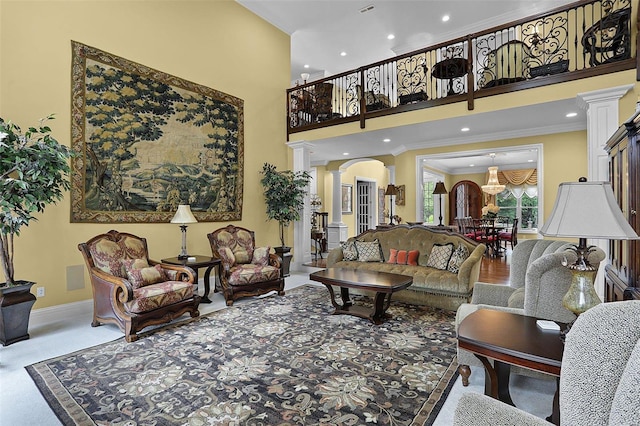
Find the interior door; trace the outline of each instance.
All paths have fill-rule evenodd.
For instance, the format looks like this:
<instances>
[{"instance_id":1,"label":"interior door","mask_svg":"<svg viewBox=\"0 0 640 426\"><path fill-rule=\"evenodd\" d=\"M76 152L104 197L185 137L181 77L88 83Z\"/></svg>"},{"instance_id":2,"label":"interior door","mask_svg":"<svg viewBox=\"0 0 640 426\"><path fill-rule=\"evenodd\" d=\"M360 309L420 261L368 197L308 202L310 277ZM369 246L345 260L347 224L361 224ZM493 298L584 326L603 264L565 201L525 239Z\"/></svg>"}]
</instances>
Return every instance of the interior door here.
<instances>
[{"instance_id":1,"label":"interior door","mask_svg":"<svg viewBox=\"0 0 640 426\"><path fill-rule=\"evenodd\" d=\"M466 180L455 183L451 190L449 199L450 203L450 224L452 225L456 218L468 217L479 218L481 217L482 202L482 190L475 182Z\"/></svg>"},{"instance_id":2,"label":"interior door","mask_svg":"<svg viewBox=\"0 0 640 426\"><path fill-rule=\"evenodd\" d=\"M375 227L374 218L375 209L374 207L376 202L375 197L376 194L374 182L362 181L358 180L356 183L356 221L357 233L359 234Z\"/></svg>"}]
</instances>

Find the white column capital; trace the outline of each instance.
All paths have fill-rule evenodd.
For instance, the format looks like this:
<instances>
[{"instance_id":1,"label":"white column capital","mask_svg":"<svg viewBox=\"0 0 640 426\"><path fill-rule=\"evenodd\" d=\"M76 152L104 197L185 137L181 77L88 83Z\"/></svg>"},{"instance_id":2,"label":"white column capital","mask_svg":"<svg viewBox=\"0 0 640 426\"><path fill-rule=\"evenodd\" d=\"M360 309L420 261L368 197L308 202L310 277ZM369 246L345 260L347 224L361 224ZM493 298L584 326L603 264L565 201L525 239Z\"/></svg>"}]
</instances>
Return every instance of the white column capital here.
<instances>
[{"instance_id":1,"label":"white column capital","mask_svg":"<svg viewBox=\"0 0 640 426\"><path fill-rule=\"evenodd\" d=\"M624 85L615 87L580 93L577 94L577 103L580 108L588 110L590 104L596 102L603 102L615 100L616 101L626 94L630 90L635 86L633 84Z\"/></svg>"}]
</instances>

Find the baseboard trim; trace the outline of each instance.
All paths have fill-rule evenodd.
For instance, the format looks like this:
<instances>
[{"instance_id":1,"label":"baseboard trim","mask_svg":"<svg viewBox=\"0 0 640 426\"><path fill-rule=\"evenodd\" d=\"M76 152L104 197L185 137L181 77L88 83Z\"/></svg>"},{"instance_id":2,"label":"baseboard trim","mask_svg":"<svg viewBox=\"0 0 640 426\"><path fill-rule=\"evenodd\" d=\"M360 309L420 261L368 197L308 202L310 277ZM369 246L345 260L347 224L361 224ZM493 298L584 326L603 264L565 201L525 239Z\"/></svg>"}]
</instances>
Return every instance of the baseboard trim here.
<instances>
[{"instance_id":1,"label":"baseboard trim","mask_svg":"<svg viewBox=\"0 0 640 426\"><path fill-rule=\"evenodd\" d=\"M93 299L89 299L81 301L33 310L31 311L30 321L32 325L47 324L58 320L62 317L75 316L81 316L85 314L92 315L93 303Z\"/></svg>"}]
</instances>

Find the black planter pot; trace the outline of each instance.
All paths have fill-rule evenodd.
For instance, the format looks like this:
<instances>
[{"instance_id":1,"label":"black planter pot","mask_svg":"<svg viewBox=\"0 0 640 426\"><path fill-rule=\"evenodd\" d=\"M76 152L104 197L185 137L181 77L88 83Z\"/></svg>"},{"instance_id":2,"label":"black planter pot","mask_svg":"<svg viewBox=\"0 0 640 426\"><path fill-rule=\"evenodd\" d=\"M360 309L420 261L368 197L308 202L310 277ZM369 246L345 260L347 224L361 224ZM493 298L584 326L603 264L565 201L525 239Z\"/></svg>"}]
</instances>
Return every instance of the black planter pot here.
<instances>
[{"instance_id":1,"label":"black planter pot","mask_svg":"<svg viewBox=\"0 0 640 426\"><path fill-rule=\"evenodd\" d=\"M291 247L285 246L280 246L278 247L274 247L274 250L277 255L281 257L282 261L281 268L281 273L282 277L286 277L290 276L290 265L292 258L292 254L290 253Z\"/></svg>"},{"instance_id":2,"label":"black planter pot","mask_svg":"<svg viewBox=\"0 0 640 426\"><path fill-rule=\"evenodd\" d=\"M29 339L28 328L31 309L37 298L29 291L35 282L19 280L9 287L4 283L0 284L0 341L4 347L19 341Z\"/></svg>"}]
</instances>

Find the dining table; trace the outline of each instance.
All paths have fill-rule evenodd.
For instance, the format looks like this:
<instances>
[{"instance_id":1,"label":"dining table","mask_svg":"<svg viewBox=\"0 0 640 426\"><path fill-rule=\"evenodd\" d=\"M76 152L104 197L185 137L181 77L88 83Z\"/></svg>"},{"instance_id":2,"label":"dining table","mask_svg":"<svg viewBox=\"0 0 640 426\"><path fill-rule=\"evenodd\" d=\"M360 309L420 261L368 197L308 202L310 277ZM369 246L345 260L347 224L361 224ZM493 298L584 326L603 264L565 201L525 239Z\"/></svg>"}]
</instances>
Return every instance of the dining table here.
<instances>
[{"instance_id":1,"label":"dining table","mask_svg":"<svg viewBox=\"0 0 640 426\"><path fill-rule=\"evenodd\" d=\"M507 229L508 225L493 218L474 219L474 224L476 240L485 243L491 251L491 257L503 257L502 245L500 244L499 233Z\"/></svg>"}]
</instances>

